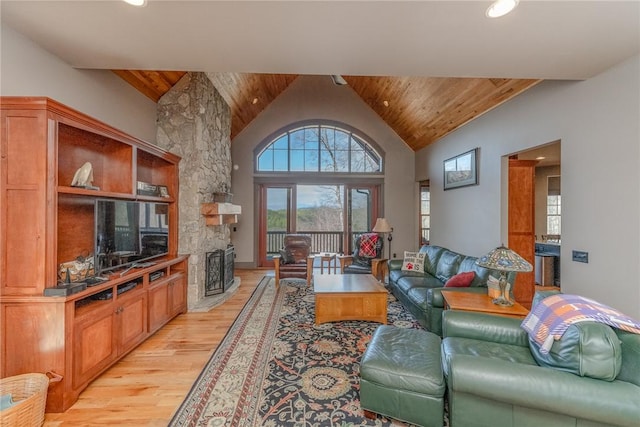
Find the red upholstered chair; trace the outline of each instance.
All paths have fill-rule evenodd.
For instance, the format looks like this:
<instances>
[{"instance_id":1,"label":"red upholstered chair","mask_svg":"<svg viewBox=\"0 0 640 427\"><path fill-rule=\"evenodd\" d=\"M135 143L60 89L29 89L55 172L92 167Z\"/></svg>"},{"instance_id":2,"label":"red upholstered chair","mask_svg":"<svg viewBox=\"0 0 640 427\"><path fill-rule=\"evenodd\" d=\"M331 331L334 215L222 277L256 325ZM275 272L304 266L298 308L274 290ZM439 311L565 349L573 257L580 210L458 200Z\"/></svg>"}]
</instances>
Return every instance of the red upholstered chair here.
<instances>
[{"instance_id":1,"label":"red upholstered chair","mask_svg":"<svg viewBox=\"0 0 640 427\"><path fill-rule=\"evenodd\" d=\"M289 234L284 236L284 247L280 250L280 254L273 257L275 269L276 286L279 286L280 279L291 278L306 279L308 287L311 281L313 269L313 264L314 258L311 254L311 238L309 235L297 234Z\"/></svg>"}]
</instances>

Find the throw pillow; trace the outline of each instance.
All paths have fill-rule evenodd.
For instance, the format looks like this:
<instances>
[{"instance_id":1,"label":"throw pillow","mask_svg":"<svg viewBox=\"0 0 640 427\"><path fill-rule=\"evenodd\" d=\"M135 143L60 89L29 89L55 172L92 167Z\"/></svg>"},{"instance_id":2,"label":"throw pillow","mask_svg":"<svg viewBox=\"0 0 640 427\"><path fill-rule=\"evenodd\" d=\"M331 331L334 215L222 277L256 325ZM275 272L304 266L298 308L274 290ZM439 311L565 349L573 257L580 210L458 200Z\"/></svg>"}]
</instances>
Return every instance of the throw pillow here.
<instances>
[{"instance_id":1,"label":"throw pillow","mask_svg":"<svg viewBox=\"0 0 640 427\"><path fill-rule=\"evenodd\" d=\"M404 251L404 257L402 267L401 269L404 271L417 271L422 272L424 271L425 253L416 252L412 252Z\"/></svg>"},{"instance_id":2,"label":"throw pillow","mask_svg":"<svg viewBox=\"0 0 640 427\"><path fill-rule=\"evenodd\" d=\"M377 254L377 244L379 235L375 233L365 233L360 236L359 256L373 258L375 258Z\"/></svg>"},{"instance_id":3,"label":"throw pillow","mask_svg":"<svg viewBox=\"0 0 640 427\"><path fill-rule=\"evenodd\" d=\"M290 264L295 262L294 258L292 254L287 250L283 248L279 250L279 253L281 257L282 263L283 264Z\"/></svg>"},{"instance_id":4,"label":"throw pillow","mask_svg":"<svg viewBox=\"0 0 640 427\"><path fill-rule=\"evenodd\" d=\"M475 277L475 272L471 271L459 273L450 278L446 283L444 287L469 287Z\"/></svg>"}]
</instances>

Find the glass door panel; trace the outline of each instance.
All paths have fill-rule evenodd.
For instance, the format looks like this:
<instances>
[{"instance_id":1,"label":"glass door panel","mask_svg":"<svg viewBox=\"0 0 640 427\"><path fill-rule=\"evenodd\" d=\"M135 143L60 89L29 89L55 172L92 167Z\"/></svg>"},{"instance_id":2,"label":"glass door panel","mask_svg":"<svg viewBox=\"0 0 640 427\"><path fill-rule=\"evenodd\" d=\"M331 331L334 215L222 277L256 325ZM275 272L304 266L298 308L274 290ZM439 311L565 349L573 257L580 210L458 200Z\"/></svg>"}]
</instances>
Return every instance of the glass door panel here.
<instances>
[{"instance_id":1,"label":"glass door panel","mask_svg":"<svg viewBox=\"0 0 640 427\"><path fill-rule=\"evenodd\" d=\"M344 185L296 185L296 232L312 235L312 252L329 252L340 253L344 251L343 244L344 220Z\"/></svg>"},{"instance_id":2,"label":"glass door panel","mask_svg":"<svg viewBox=\"0 0 640 427\"><path fill-rule=\"evenodd\" d=\"M278 254L283 245L284 235L288 233L293 229L291 212L292 200L292 187L263 187L261 194L263 195L262 199L261 231L260 235L259 252L260 266L273 266L272 256Z\"/></svg>"},{"instance_id":3,"label":"glass door panel","mask_svg":"<svg viewBox=\"0 0 640 427\"><path fill-rule=\"evenodd\" d=\"M347 216L346 220L347 224L347 241L345 244L350 254L353 249L352 247L354 239L360 234L370 231L374 224L377 217L377 194L375 187L349 186L347 192Z\"/></svg>"}]
</instances>

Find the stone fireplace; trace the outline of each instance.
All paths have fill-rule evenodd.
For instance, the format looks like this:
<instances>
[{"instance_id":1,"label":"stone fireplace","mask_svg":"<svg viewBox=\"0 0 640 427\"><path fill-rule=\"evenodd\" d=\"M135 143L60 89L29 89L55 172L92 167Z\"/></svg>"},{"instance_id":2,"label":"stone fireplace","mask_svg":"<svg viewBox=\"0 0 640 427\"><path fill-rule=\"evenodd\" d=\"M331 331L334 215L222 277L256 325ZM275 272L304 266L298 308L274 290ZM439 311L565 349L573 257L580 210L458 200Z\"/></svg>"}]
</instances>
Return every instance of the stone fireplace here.
<instances>
[{"instance_id":1,"label":"stone fireplace","mask_svg":"<svg viewBox=\"0 0 640 427\"><path fill-rule=\"evenodd\" d=\"M205 297L206 274L206 253L218 250L226 250L230 240L230 230L227 224L208 226L200 212L200 204L212 202L214 193L228 191L231 187L231 170L232 166L230 145L231 115L229 107L204 73L187 73L177 84L158 101L157 128L157 145L182 157L179 167L180 190L179 199L179 237L178 252L190 254L189 265L188 303L189 311L201 307L206 300L214 297Z\"/></svg>"}]
</instances>

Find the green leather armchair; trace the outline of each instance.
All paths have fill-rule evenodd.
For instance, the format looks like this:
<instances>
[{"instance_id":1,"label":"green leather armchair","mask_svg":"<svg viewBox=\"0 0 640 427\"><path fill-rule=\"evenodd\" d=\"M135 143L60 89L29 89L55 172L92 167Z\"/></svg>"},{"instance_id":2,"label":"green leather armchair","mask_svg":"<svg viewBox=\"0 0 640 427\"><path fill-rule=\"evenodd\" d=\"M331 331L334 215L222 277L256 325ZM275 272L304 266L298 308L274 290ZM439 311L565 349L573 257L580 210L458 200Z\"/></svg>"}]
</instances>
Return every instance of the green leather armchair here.
<instances>
[{"instance_id":1,"label":"green leather armchair","mask_svg":"<svg viewBox=\"0 0 640 427\"><path fill-rule=\"evenodd\" d=\"M595 322L584 322L572 325L562 338L554 343L553 352L562 357L562 368L540 366L531 350L527 333L520 326L521 320L470 312L444 311L443 319L442 364L448 388L450 427L549 426L553 427L638 426L640 422L640 335L623 332Z\"/></svg>"}]
</instances>

